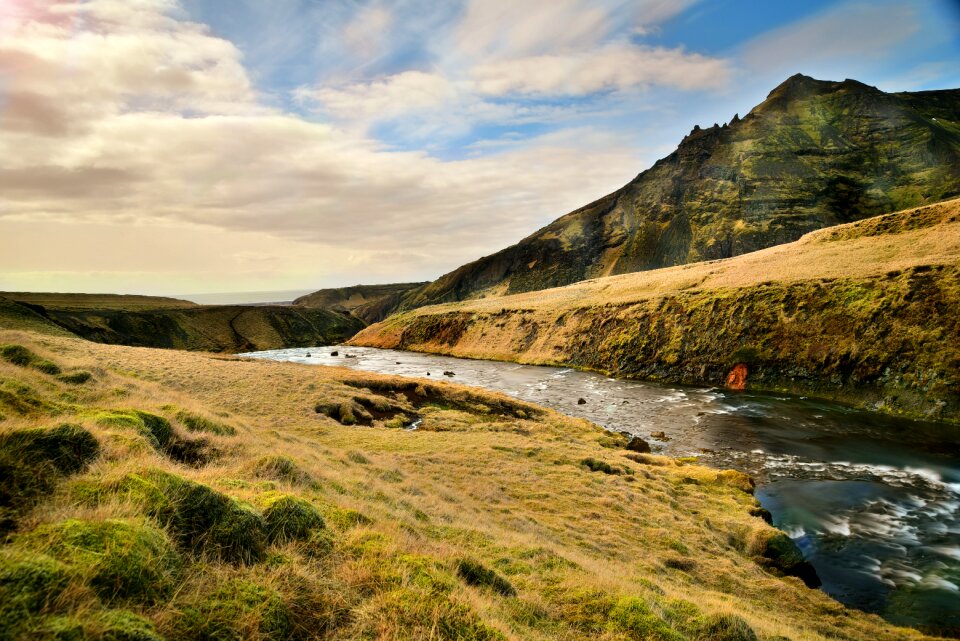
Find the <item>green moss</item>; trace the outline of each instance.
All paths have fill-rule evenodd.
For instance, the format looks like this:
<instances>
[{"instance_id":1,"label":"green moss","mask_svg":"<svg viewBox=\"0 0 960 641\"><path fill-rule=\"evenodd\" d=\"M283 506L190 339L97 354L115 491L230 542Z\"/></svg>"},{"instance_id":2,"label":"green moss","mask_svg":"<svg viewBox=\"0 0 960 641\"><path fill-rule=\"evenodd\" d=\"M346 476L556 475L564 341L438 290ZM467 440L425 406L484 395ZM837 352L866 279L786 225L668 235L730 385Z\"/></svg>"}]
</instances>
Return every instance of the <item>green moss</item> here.
<instances>
[{"instance_id":1,"label":"green moss","mask_svg":"<svg viewBox=\"0 0 960 641\"><path fill-rule=\"evenodd\" d=\"M57 377L59 381L73 385L80 385L86 383L92 378L92 374L88 371L82 370L76 370L78 371L69 372L62 374Z\"/></svg>"},{"instance_id":2,"label":"green moss","mask_svg":"<svg viewBox=\"0 0 960 641\"><path fill-rule=\"evenodd\" d=\"M291 457L279 455L268 455L257 460L253 467L253 474L258 478L272 479L289 483L293 485L306 485L312 482L310 475L301 469Z\"/></svg>"},{"instance_id":3,"label":"green moss","mask_svg":"<svg viewBox=\"0 0 960 641\"><path fill-rule=\"evenodd\" d=\"M624 597L619 600L609 613L609 621L608 626L611 631L625 633L629 639L640 641L684 641L684 636L674 630L662 619L652 612L645 601L636 597Z\"/></svg>"},{"instance_id":4,"label":"green moss","mask_svg":"<svg viewBox=\"0 0 960 641\"><path fill-rule=\"evenodd\" d=\"M40 413L55 415L60 412L58 405L45 399L32 387L14 379L0 378L0 407L10 413L18 415L28 415Z\"/></svg>"},{"instance_id":5,"label":"green moss","mask_svg":"<svg viewBox=\"0 0 960 641\"><path fill-rule=\"evenodd\" d=\"M488 588L501 595L511 597L516 595L516 590L510 582L493 570L472 559L459 559L456 564L457 573L467 584L479 587Z\"/></svg>"},{"instance_id":6,"label":"green moss","mask_svg":"<svg viewBox=\"0 0 960 641\"><path fill-rule=\"evenodd\" d=\"M61 368L52 361L44 359L38 359L32 365L33 367L42 373L55 376L61 374Z\"/></svg>"},{"instance_id":7,"label":"green moss","mask_svg":"<svg viewBox=\"0 0 960 641\"><path fill-rule=\"evenodd\" d=\"M17 430L0 435L0 532L13 526L15 517L38 497L51 491L59 480L65 476L81 471L98 456L100 449L99 442L87 431L78 425L64 424L51 429L35 428Z\"/></svg>"},{"instance_id":8,"label":"green moss","mask_svg":"<svg viewBox=\"0 0 960 641\"><path fill-rule=\"evenodd\" d=\"M196 603L183 607L174 624L176 638L185 640L222 641L239 641L253 638L282 641L289 639L293 626L288 608L278 591L251 581L237 579L228 582L215 592Z\"/></svg>"},{"instance_id":9,"label":"green moss","mask_svg":"<svg viewBox=\"0 0 960 641\"><path fill-rule=\"evenodd\" d=\"M276 543L284 543L289 541L306 539L313 530L325 528L324 520L318 510L306 500L287 494L272 492L260 496L258 501L264 508L263 517L266 523L268 541Z\"/></svg>"},{"instance_id":10,"label":"green moss","mask_svg":"<svg viewBox=\"0 0 960 641\"><path fill-rule=\"evenodd\" d=\"M695 637L696 641L757 641L757 635L746 621L738 616L730 614L715 614L707 617L701 624Z\"/></svg>"},{"instance_id":11,"label":"green moss","mask_svg":"<svg viewBox=\"0 0 960 641\"><path fill-rule=\"evenodd\" d=\"M602 472L609 475L618 475L623 473L622 469L612 466L606 462L591 458L585 458L579 463L594 472Z\"/></svg>"},{"instance_id":12,"label":"green moss","mask_svg":"<svg viewBox=\"0 0 960 641\"><path fill-rule=\"evenodd\" d=\"M144 521L113 519L99 521L71 520L43 525L31 532L16 538L15 545L19 548L43 552L76 569L101 597L107 600L126 599L147 603L153 603L168 597L176 585L181 567L181 559L164 532Z\"/></svg>"},{"instance_id":13,"label":"green moss","mask_svg":"<svg viewBox=\"0 0 960 641\"><path fill-rule=\"evenodd\" d=\"M361 638L377 638L379 630L387 628L393 632L389 638L400 639L436 639L440 641L506 641L504 635L483 622L475 611L466 604L445 595L408 588L400 588L378 596L371 604L367 620L362 623Z\"/></svg>"},{"instance_id":14,"label":"green moss","mask_svg":"<svg viewBox=\"0 0 960 641\"><path fill-rule=\"evenodd\" d=\"M204 552L229 561L248 563L259 561L264 555L266 526L262 517L252 509L205 485L159 470L149 470L142 474L130 474L117 483L114 489L142 505L146 513L170 529L181 544L196 552Z\"/></svg>"},{"instance_id":15,"label":"green moss","mask_svg":"<svg viewBox=\"0 0 960 641\"><path fill-rule=\"evenodd\" d=\"M606 630L610 613L617 604L617 600L608 593L592 589L581 589L558 588L549 590L547 594L551 607L553 617L582 632L593 633L598 636Z\"/></svg>"},{"instance_id":16,"label":"green moss","mask_svg":"<svg viewBox=\"0 0 960 641\"><path fill-rule=\"evenodd\" d=\"M354 527L368 525L372 523L372 519L357 510L327 505L322 509L323 517L339 530L346 530Z\"/></svg>"},{"instance_id":17,"label":"green moss","mask_svg":"<svg viewBox=\"0 0 960 641\"><path fill-rule=\"evenodd\" d=\"M69 580L68 568L57 560L45 555L28 551L2 547L0 551L0 639L13 638L20 631L29 626L32 618L48 608L66 587Z\"/></svg>"},{"instance_id":18,"label":"green moss","mask_svg":"<svg viewBox=\"0 0 960 641\"><path fill-rule=\"evenodd\" d=\"M131 612L123 610L106 610L83 616L56 616L48 617L41 622L36 632L37 637L54 641L164 641L150 621Z\"/></svg>"},{"instance_id":19,"label":"green moss","mask_svg":"<svg viewBox=\"0 0 960 641\"><path fill-rule=\"evenodd\" d=\"M39 428L18 430L0 436L0 451L19 457L23 461L33 463L48 462L58 471L64 474L70 474L81 471L94 459L98 456L100 449L99 443L93 435L82 427L74 424L62 424L50 429Z\"/></svg>"},{"instance_id":20,"label":"green moss","mask_svg":"<svg viewBox=\"0 0 960 641\"><path fill-rule=\"evenodd\" d=\"M188 430L192 432L205 432L223 436L230 436L235 435L237 431L234 427L218 421L184 410L180 410L176 415L176 419Z\"/></svg>"},{"instance_id":21,"label":"green moss","mask_svg":"<svg viewBox=\"0 0 960 641\"><path fill-rule=\"evenodd\" d=\"M172 426L168 420L156 414L135 409L129 410L103 410L94 414L94 419L98 425L106 427L115 427L134 430L148 440L153 448L162 449L169 444L173 436Z\"/></svg>"},{"instance_id":22,"label":"green moss","mask_svg":"<svg viewBox=\"0 0 960 641\"><path fill-rule=\"evenodd\" d=\"M25 367L31 364L38 357L32 351L20 345L12 344L4 344L0 346L0 358L16 366Z\"/></svg>"}]
</instances>

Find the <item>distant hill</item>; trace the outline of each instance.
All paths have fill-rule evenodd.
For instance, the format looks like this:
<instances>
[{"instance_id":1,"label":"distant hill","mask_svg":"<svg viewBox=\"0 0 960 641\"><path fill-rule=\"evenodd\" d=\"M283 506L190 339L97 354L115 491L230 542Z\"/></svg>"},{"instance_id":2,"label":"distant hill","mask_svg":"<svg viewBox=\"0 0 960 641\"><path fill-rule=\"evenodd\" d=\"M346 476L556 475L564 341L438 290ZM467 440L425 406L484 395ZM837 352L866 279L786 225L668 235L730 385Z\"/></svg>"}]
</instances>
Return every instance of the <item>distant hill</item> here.
<instances>
[{"instance_id":1,"label":"distant hill","mask_svg":"<svg viewBox=\"0 0 960 641\"><path fill-rule=\"evenodd\" d=\"M101 343L234 353L238 352L335 343L345 340L364 327L365 323L345 313L325 309L274 305L236 305L202 306L177 299L141 296L27 293L0 293L0 329L26 330L55 335L73 335Z\"/></svg>"},{"instance_id":2,"label":"distant hill","mask_svg":"<svg viewBox=\"0 0 960 641\"><path fill-rule=\"evenodd\" d=\"M429 304L546 289L586 279L735 256L795 240L809 231L945 199L960 194L960 89L889 94L855 80L823 81L797 74L773 90L766 100L741 119L704 129L695 127L673 152L619 190L561 218L509 248L463 266L406 295L399 308L407 309Z\"/></svg>"},{"instance_id":3,"label":"distant hill","mask_svg":"<svg viewBox=\"0 0 960 641\"><path fill-rule=\"evenodd\" d=\"M293 303L296 307L322 308L349 314L368 324L382 320L399 304L403 296L428 283L408 283L373 285L361 285L339 288L323 289L298 298Z\"/></svg>"},{"instance_id":4,"label":"distant hill","mask_svg":"<svg viewBox=\"0 0 960 641\"><path fill-rule=\"evenodd\" d=\"M115 309L132 310L186 308L197 307L195 303L185 300L167 297L138 295L63 293L0 292L0 297L17 302L65 310Z\"/></svg>"},{"instance_id":5,"label":"distant hill","mask_svg":"<svg viewBox=\"0 0 960 641\"><path fill-rule=\"evenodd\" d=\"M960 424L960 199L816 231L795 242L728 259L595 279L547 290L425 307L395 315L358 333L350 344L541 364L574 366L618 376L700 385L746 387L830 398L874 409Z\"/></svg>"}]
</instances>

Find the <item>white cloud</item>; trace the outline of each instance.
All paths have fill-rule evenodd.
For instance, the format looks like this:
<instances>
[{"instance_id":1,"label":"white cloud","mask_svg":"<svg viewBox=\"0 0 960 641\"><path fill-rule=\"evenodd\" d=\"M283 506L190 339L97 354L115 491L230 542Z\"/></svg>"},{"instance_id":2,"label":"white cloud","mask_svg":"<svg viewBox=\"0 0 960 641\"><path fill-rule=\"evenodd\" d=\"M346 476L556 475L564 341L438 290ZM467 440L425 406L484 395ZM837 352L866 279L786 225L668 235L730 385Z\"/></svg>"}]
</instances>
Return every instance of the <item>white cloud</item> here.
<instances>
[{"instance_id":1,"label":"white cloud","mask_svg":"<svg viewBox=\"0 0 960 641\"><path fill-rule=\"evenodd\" d=\"M681 49L655 48L619 43L609 45L579 54L535 56L477 65L472 71L479 90L484 94L501 95L513 93L579 96L606 90L623 90L652 85L668 86L683 89L716 89L726 85L732 72L725 60L685 52Z\"/></svg>"},{"instance_id":2,"label":"white cloud","mask_svg":"<svg viewBox=\"0 0 960 641\"><path fill-rule=\"evenodd\" d=\"M343 42L354 53L365 58L372 58L380 55L384 52L389 30L393 23L393 17L389 9L377 4L373 4L362 8L343 30Z\"/></svg>"},{"instance_id":3,"label":"white cloud","mask_svg":"<svg viewBox=\"0 0 960 641\"><path fill-rule=\"evenodd\" d=\"M407 71L371 82L351 84L341 88L323 87L317 89L301 88L295 94L301 100L312 100L320 103L327 112L341 119L386 120L417 111L432 110L458 101L465 91L440 74L417 71Z\"/></svg>"},{"instance_id":4,"label":"white cloud","mask_svg":"<svg viewBox=\"0 0 960 641\"><path fill-rule=\"evenodd\" d=\"M911 38L920 28L915 7L907 3L886 1L873 3L851 2L833 7L812 17L766 33L743 46L742 59L746 65L756 70L773 71L784 69L796 69L798 64L809 65L821 61L837 64L844 58L855 58L860 61L877 61L889 55L893 46Z\"/></svg>"},{"instance_id":5,"label":"white cloud","mask_svg":"<svg viewBox=\"0 0 960 641\"><path fill-rule=\"evenodd\" d=\"M97 226L97 268L84 267L86 259L77 248L64 250L78 268L102 274L138 273L165 260L178 266L178 278L208 278L209 258L165 254L172 241L150 243L151 229L173 229L190 236L200 229L224 231L203 237L238 243L229 254L242 257L273 251L297 256L274 264L248 260L249 271L229 268L236 278L257 279L257 288L267 287L265 274L307 274L293 263L310 262L309 275L334 275L346 265L354 266L353 278L427 277L510 243L549 220L622 184L636 171L632 150L586 129L568 137L546 136L500 153L459 161L442 161L423 152L392 152L361 133L261 106L234 46L199 25L176 19L176 5L160 2L100 2L49 5L37 15L4 18L0 43L0 72L7 106L0 124L0 229L4 247L0 254L0 272L23 274L22 283L41 282L36 262L11 252L31 230L69 229L81 224ZM430 111L461 95L459 89L438 76L413 72L326 96L339 110L372 114L390 110L394 100ZM64 231L56 246L70 248L70 234ZM130 251L131 229L138 229L135 253Z\"/></svg>"}]
</instances>

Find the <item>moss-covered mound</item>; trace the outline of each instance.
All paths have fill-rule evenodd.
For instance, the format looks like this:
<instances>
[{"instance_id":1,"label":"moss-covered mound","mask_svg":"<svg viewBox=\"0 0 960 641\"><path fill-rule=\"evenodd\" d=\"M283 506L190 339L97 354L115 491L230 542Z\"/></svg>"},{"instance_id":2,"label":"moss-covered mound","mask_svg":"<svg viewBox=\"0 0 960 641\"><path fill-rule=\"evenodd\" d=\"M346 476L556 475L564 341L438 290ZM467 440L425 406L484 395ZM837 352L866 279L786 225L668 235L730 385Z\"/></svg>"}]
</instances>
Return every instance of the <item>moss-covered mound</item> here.
<instances>
[{"instance_id":1,"label":"moss-covered mound","mask_svg":"<svg viewBox=\"0 0 960 641\"><path fill-rule=\"evenodd\" d=\"M291 457L280 455L267 455L257 460L252 469L253 475L258 478L275 480L289 483L293 485L307 485L313 480L308 473L302 470Z\"/></svg>"},{"instance_id":2,"label":"moss-covered mound","mask_svg":"<svg viewBox=\"0 0 960 641\"><path fill-rule=\"evenodd\" d=\"M159 449L165 448L170 442L173 435L173 430L169 421L165 418L156 414L136 409L129 410L107 410L98 412L93 416L98 424L107 427L116 427L134 430L148 440L152 447Z\"/></svg>"},{"instance_id":3,"label":"moss-covered mound","mask_svg":"<svg viewBox=\"0 0 960 641\"><path fill-rule=\"evenodd\" d=\"M13 528L13 520L19 511L29 506L36 498L49 491L63 477L83 470L100 453L100 445L92 434L78 425L62 424L50 429L38 428L22 429L0 434L0 532Z\"/></svg>"},{"instance_id":4,"label":"moss-covered mound","mask_svg":"<svg viewBox=\"0 0 960 641\"><path fill-rule=\"evenodd\" d=\"M49 375L57 375L61 373L61 368L55 363L39 356L30 350L23 346L15 344L5 344L0 346L0 358L14 365L22 367L31 367Z\"/></svg>"},{"instance_id":5,"label":"moss-covered mound","mask_svg":"<svg viewBox=\"0 0 960 641\"><path fill-rule=\"evenodd\" d=\"M188 430L192 432L205 432L217 435L226 436L231 436L236 434L236 429L232 426L186 410L182 410L176 413L176 419Z\"/></svg>"},{"instance_id":6,"label":"moss-covered mound","mask_svg":"<svg viewBox=\"0 0 960 641\"><path fill-rule=\"evenodd\" d=\"M204 641L229 641L245 639L254 639L284 641L291 636L292 626L289 609L279 593L274 589L249 580L236 579L228 582L212 594L181 608L174 625L177 639Z\"/></svg>"},{"instance_id":7,"label":"moss-covered mound","mask_svg":"<svg viewBox=\"0 0 960 641\"><path fill-rule=\"evenodd\" d=\"M68 568L62 563L45 555L7 547L0 549L0 639L12 639L20 628L32 617L49 608L54 601L65 589L69 580Z\"/></svg>"},{"instance_id":8,"label":"moss-covered mound","mask_svg":"<svg viewBox=\"0 0 960 641\"><path fill-rule=\"evenodd\" d=\"M128 474L114 488L130 499L142 505L145 512L170 529L180 544L198 553L202 552L230 561L247 563L256 562L263 557L266 541L266 525L262 516L251 508L205 485L159 470L149 470L140 474Z\"/></svg>"},{"instance_id":9,"label":"moss-covered mound","mask_svg":"<svg viewBox=\"0 0 960 641\"><path fill-rule=\"evenodd\" d=\"M164 532L144 520L111 519L99 521L71 520L42 525L33 531L17 537L15 544L18 548L48 555L71 567L106 601L119 599L150 603L169 597L178 580L181 564L180 556Z\"/></svg>"},{"instance_id":10,"label":"moss-covered mound","mask_svg":"<svg viewBox=\"0 0 960 641\"><path fill-rule=\"evenodd\" d=\"M123 610L105 610L85 614L81 616L72 615L68 616L61 615L48 617L39 622L31 631L31 637L53 641L163 641L152 623L146 619L131 612Z\"/></svg>"},{"instance_id":11,"label":"moss-covered mound","mask_svg":"<svg viewBox=\"0 0 960 641\"><path fill-rule=\"evenodd\" d=\"M307 501L298 497L277 492L271 492L259 497L259 503L264 507L263 516L266 523L268 540L280 543L308 538L312 530L324 528L325 524L321 515L315 507Z\"/></svg>"},{"instance_id":12,"label":"moss-covered mound","mask_svg":"<svg viewBox=\"0 0 960 641\"><path fill-rule=\"evenodd\" d=\"M90 381L93 376L91 372L84 370L75 370L77 371L67 372L62 374L57 377L59 381L73 385L81 385Z\"/></svg>"}]
</instances>

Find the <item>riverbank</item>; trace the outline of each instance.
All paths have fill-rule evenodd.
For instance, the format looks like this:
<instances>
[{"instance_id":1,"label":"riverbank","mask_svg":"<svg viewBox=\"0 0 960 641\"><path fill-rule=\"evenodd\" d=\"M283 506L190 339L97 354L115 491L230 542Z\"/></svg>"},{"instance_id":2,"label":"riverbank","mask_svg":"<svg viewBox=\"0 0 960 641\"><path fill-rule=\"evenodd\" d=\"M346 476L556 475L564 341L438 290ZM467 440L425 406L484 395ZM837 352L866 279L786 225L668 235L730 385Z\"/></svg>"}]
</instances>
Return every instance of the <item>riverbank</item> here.
<instances>
[{"instance_id":1,"label":"riverbank","mask_svg":"<svg viewBox=\"0 0 960 641\"><path fill-rule=\"evenodd\" d=\"M37 637L70 631L77 639L135 630L142 640L216 634L278 639L426 639L712 639L724 634L733 639L921 639L921 634L844 607L795 578L777 575L795 559L782 534L759 519L746 477L625 449L625 442L592 424L496 394L444 383L184 352L101 345L70 338L2 330L5 360L0 361L4 479L20 480L4 488L5 541L1 548L4 632ZM421 421L416 431L401 429L415 417Z\"/></svg>"},{"instance_id":2,"label":"riverbank","mask_svg":"<svg viewBox=\"0 0 960 641\"><path fill-rule=\"evenodd\" d=\"M955 200L810 233L797 242L730 259L591 280L562 288L427 307L399 314L360 332L349 344L526 363L570 366L616 376L688 384L790 392L821 397L887 413L960 424L960 201Z\"/></svg>"}]
</instances>

